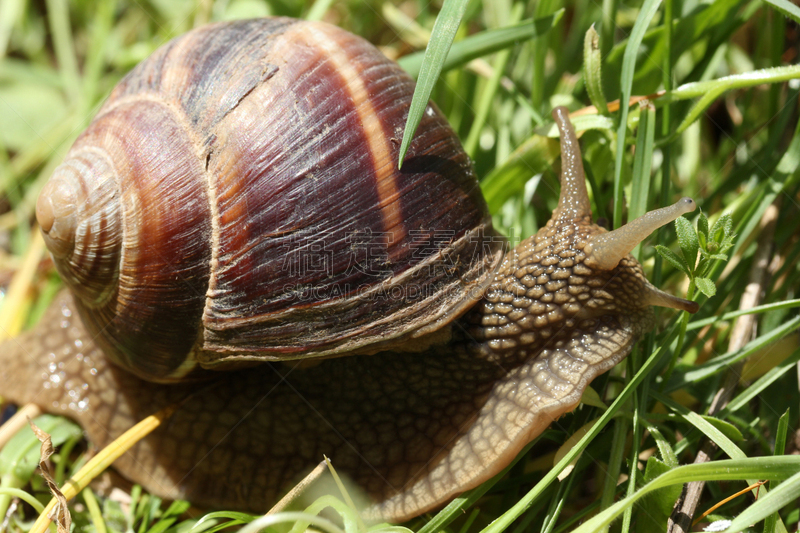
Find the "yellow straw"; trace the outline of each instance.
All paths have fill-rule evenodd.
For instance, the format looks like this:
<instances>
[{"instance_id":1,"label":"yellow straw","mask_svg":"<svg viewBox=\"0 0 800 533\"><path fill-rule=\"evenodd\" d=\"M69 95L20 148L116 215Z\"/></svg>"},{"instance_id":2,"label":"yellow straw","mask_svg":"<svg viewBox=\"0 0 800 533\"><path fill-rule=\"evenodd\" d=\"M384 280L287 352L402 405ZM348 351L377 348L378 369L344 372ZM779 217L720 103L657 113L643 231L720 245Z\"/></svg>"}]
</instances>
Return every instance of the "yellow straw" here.
<instances>
[{"instance_id":1,"label":"yellow straw","mask_svg":"<svg viewBox=\"0 0 800 533\"><path fill-rule=\"evenodd\" d=\"M145 418L112 442L86 463L84 467L71 478L67 480L62 488L62 493L67 500L71 500L93 480L114 462L118 458L154 430L178 408L180 403L167 407L155 414ZM56 499L52 498L43 512L39 516L30 533L45 533L51 521L49 515L57 503Z\"/></svg>"},{"instance_id":2,"label":"yellow straw","mask_svg":"<svg viewBox=\"0 0 800 533\"><path fill-rule=\"evenodd\" d=\"M10 337L18 333L22 325L22 315L19 311L33 281L39 263L44 253L45 247L43 238L37 227L34 231L29 247L22 264L11 281L5 300L0 308L0 340Z\"/></svg>"}]
</instances>

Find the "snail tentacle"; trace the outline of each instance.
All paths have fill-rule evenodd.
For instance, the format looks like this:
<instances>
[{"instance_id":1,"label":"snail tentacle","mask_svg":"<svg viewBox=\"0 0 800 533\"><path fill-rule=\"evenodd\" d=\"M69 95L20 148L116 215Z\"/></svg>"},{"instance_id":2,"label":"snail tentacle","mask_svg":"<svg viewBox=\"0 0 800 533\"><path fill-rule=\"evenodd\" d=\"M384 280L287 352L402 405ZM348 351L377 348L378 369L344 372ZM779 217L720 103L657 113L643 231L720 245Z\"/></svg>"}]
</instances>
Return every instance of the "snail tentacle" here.
<instances>
[{"instance_id":1,"label":"snail tentacle","mask_svg":"<svg viewBox=\"0 0 800 533\"><path fill-rule=\"evenodd\" d=\"M638 244L658 228L676 219L682 215L695 210L696 204L690 197L684 197L673 205L651 211L613 231L596 235L591 238L585 248L587 264L595 268L610 270Z\"/></svg>"}]
</instances>

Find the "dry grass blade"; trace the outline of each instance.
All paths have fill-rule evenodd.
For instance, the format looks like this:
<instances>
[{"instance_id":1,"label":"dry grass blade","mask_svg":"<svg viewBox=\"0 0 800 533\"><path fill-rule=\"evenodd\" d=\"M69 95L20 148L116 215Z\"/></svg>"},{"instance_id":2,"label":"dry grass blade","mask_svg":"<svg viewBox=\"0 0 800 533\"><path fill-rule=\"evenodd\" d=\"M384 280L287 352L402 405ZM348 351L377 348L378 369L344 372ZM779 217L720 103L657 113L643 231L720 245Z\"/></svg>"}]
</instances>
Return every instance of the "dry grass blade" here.
<instances>
[{"instance_id":1,"label":"dry grass blade","mask_svg":"<svg viewBox=\"0 0 800 533\"><path fill-rule=\"evenodd\" d=\"M22 324L21 319L25 315L19 312L22 302L28 293L33 282L37 267L45 252L45 246L44 241L39 231L34 229L34 236L20 268L16 273L9 287L7 296L0 310L0 340L12 337L20 331Z\"/></svg>"},{"instance_id":2,"label":"dry grass blade","mask_svg":"<svg viewBox=\"0 0 800 533\"><path fill-rule=\"evenodd\" d=\"M54 452L50 435L39 428L30 420L30 426L37 438L41 443L41 448L39 465L42 477L44 478L56 502L48 514L48 518L56 521L58 533L69 533L72 520L67 504L67 499L58 487L51 473L47 462L49 458Z\"/></svg>"},{"instance_id":3,"label":"dry grass blade","mask_svg":"<svg viewBox=\"0 0 800 533\"><path fill-rule=\"evenodd\" d=\"M71 478L63 486L63 496L66 501L72 499L96 477L112 464L119 457L135 445L146 436L161 425L182 404L174 404L144 419L103 449L89 461ZM54 497L48 504L43 513L39 516L30 533L44 533L51 520L50 513L60 503Z\"/></svg>"},{"instance_id":4,"label":"dry grass blade","mask_svg":"<svg viewBox=\"0 0 800 533\"><path fill-rule=\"evenodd\" d=\"M728 502L752 490L756 489L760 487L766 483L766 481L758 481L760 482L751 485L720 501L711 507L707 510L701 515L693 521L692 525L693 527L704 518Z\"/></svg>"},{"instance_id":5,"label":"dry grass blade","mask_svg":"<svg viewBox=\"0 0 800 533\"><path fill-rule=\"evenodd\" d=\"M291 503L304 492L306 488L319 478L324 473L326 466L326 462L323 460L306 476L299 482L268 511L265 516L274 514L282 511Z\"/></svg>"}]
</instances>

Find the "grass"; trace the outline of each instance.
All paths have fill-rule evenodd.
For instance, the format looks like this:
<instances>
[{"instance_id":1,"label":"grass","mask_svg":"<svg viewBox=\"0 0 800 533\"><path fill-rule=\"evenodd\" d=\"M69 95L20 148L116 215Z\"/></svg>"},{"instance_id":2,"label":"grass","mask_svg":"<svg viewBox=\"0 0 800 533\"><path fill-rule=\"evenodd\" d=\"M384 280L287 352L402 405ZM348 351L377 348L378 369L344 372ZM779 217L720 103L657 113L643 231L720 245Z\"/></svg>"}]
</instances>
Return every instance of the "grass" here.
<instances>
[{"instance_id":1,"label":"grass","mask_svg":"<svg viewBox=\"0 0 800 533\"><path fill-rule=\"evenodd\" d=\"M670 292L697 298L702 309L692 317L661 311L659 329L640 342L626 362L592 384L604 408L586 404L552 426L508 472L454 501L438 514L421 517L407 525L413 531L644 531L663 531L682 483L708 479L696 515L756 480L771 480L766 486L726 503L706 519L732 520L730 531L795 531L800 521L800 464L795 447L800 401L796 368L800 355L798 303L800 240L800 130L797 111L800 70L800 10L787 1L621 1L450 2L437 22L440 5L409 1L397 6L382 2L220 1L48 1L39 3L5 0L0 6L0 284L28 276L20 301L2 301L3 331L34 323L58 283L36 248L32 216L36 195L77 134L84 128L112 87L131 67L169 39L197 25L226 18L272 15L321 18L368 38L416 76L452 123L473 159L497 227L516 241L533 233L548 217L557 200L557 152L549 109L558 104L583 113L575 119L587 163L594 211L614 226L646 210L669 204L682 195L693 196L702 210L677 227L664 228L636 251L652 282ZM78 527L100 531L214 531L225 517L240 525L250 517L233 513L214 514L198 523L201 515L135 491L129 506L84 495L73 513ZM439 52L424 60L420 48L431 35ZM732 391L726 407L714 400L720 390ZM555 479L569 462L575 467L562 482ZM712 461L691 465L702 449ZM27 529L25 519L14 518L12 527ZM567 439L591 422L582 438ZM34 269L22 269L26 256Z\"/></svg>"}]
</instances>

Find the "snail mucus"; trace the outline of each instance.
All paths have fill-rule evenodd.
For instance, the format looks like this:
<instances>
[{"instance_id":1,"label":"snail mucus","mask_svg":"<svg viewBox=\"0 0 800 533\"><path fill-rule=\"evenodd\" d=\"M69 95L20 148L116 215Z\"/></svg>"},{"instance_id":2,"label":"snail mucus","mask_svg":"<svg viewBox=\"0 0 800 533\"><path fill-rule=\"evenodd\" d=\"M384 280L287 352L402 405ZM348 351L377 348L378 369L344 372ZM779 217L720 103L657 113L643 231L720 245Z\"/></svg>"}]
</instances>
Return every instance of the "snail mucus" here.
<instances>
[{"instance_id":1,"label":"snail mucus","mask_svg":"<svg viewBox=\"0 0 800 533\"><path fill-rule=\"evenodd\" d=\"M574 408L591 380L626 357L635 341L653 326L653 305L695 312L698 306L652 287L628 251L658 227L695 208L690 198L651 212L610 233L593 224L578 142L564 107L552 113L561 133L561 191L557 209L541 231L504 253L505 240L496 233L469 160L442 114L430 103L401 170L396 167L398 143L413 91L413 80L366 41L328 24L277 18L218 23L191 31L160 48L120 82L43 190L35 210L47 244L66 286L36 329L2 345L2 396L18 403L33 402L76 419L96 446L104 446L136 421L199 390L167 422L114 464L123 475L166 498L186 498L197 505L263 511L326 455L373 500L365 515L398 522L436 507L499 472L554 419Z\"/></svg>"}]
</instances>

